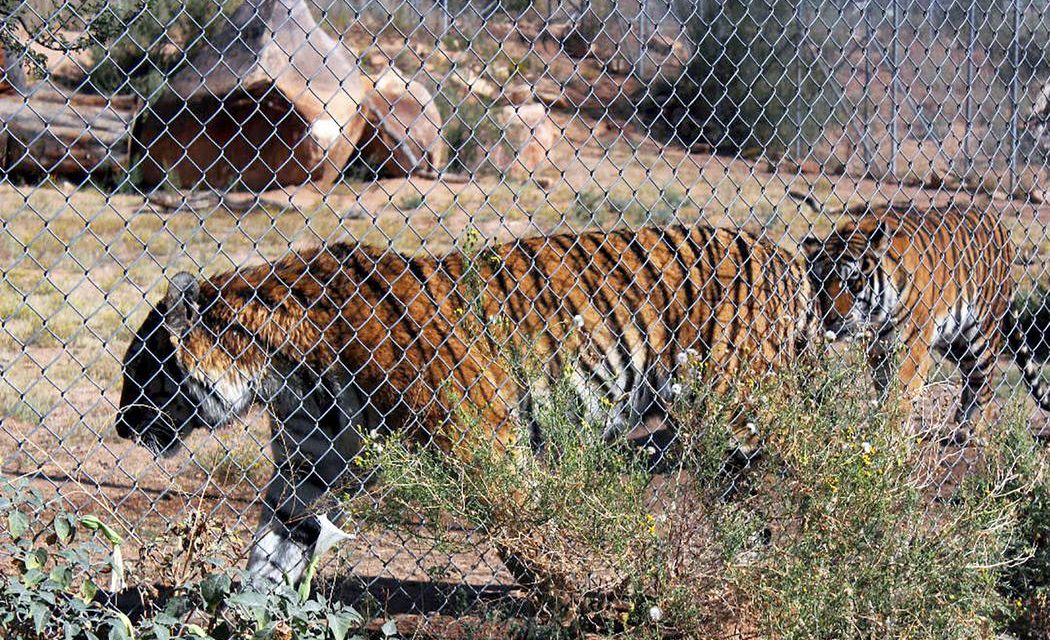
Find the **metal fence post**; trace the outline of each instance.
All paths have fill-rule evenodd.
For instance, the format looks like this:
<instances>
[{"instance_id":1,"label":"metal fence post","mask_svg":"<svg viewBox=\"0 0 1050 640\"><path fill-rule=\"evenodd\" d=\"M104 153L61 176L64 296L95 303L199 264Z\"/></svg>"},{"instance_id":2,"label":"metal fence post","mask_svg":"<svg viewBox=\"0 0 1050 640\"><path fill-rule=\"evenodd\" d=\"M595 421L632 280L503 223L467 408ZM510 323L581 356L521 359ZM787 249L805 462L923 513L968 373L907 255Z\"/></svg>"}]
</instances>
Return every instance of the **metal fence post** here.
<instances>
[{"instance_id":1,"label":"metal fence post","mask_svg":"<svg viewBox=\"0 0 1050 640\"><path fill-rule=\"evenodd\" d=\"M1009 161L1009 192L1011 196L1018 191L1018 157L1019 147L1018 142L1019 128L1018 111L1020 107L1019 102L1020 50L1020 11L1018 5L1018 0L1009 0L1012 22L1011 47L1011 54L1010 105L1011 109L1009 127L1009 142L1010 146Z\"/></svg>"},{"instance_id":2,"label":"metal fence post","mask_svg":"<svg viewBox=\"0 0 1050 640\"><path fill-rule=\"evenodd\" d=\"M971 147L971 141L974 134L973 92L975 73L975 53L977 38L976 7L974 2L968 4L966 13L967 19L968 33L966 55L966 90L964 100L964 127L963 150L966 176L972 175L975 164L974 151Z\"/></svg>"},{"instance_id":3,"label":"metal fence post","mask_svg":"<svg viewBox=\"0 0 1050 640\"><path fill-rule=\"evenodd\" d=\"M868 15L868 1L858 3L858 8L861 13L861 19L863 27L862 51L865 82L863 87L861 100L862 106L862 150L865 174L870 174L873 162L873 154L870 144L871 105L870 88L872 77L872 66L869 56L869 48L872 35Z\"/></svg>"},{"instance_id":4,"label":"metal fence post","mask_svg":"<svg viewBox=\"0 0 1050 640\"><path fill-rule=\"evenodd\" d=\"M891 145L887 179L897 178L897 163L899 148L899 133L898 129L899 111L899 95L898 90L899 74L898 51L898 41L900 37L900 5L899 0L892 0L891 9L892 15L891 26L890 68L891 78L890 94L891 98L890 131Z\"/></svg>"},{"instance_id":5,"label":"metal fence post","mask_svg":"<svg viewBox=\"0 0 1050 640\"><path fill-rule=\"evenodd\" d=\"M805 0L796 0L794 7L793 28L797 30L797 46L793 57L796 67L795 74L797 91L794 102L795 122L795 149L794 154L796 162L801 162L803 154L803 125L804 121L802 88L803 76L801 50L807 43L806 23L804 18Z\"/></svg>"}]
</instances>

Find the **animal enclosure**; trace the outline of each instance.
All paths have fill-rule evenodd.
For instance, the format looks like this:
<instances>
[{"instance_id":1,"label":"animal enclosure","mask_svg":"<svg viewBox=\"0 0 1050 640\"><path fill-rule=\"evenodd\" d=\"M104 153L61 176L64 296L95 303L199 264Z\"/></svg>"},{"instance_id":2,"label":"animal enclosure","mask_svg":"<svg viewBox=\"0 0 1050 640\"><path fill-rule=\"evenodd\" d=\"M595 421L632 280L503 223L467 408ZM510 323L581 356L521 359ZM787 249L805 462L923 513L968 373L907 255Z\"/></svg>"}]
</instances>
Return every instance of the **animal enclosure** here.
<instances>
[{"instance_id":1,"label":"animal enclosure","mask_svg":"<svg viewBox=\"0 0 1050 640\"><path fill-rule=\"evenodd\" d=\"M160 456L117 431L126 351L182 272L220 288L253 269L240 320L217 333L246 331L249 304L300 316L323 336L309 348L264 324L244 344L271 341L282 362L316 368L314 348L338 353L323 367L347 366L351 345L373 345L351 363L380 373L327 451L347 432L362 442L342 462L369 483L337 481L303 518L340 511L349 538L322 555L313 591L351 608L295 637L583 637L812 637L821 626L837 637L983 637L1050 628L1049 470L1045 444L1050 427L1013 356L1019 345L962 329L989 320L1021 339L1037 369L1050 352L1048 311L1050 10L1043 2L733 0L556 2L552 0L209 0L96 3L22 1L0 10L5 75L0 98L0 500L32 522L9 518L0 553L18 561L0 573L17 581L33 570L28 530L68 513L74 529L103 542L86 553L96 571L99 638L118 610L140 634L186 584L198 598L170 637L220 637L204 580L246 567L261 517L276 510L267 492L290 430L262 399L288 391L272 385L222 427L186 432L176 455ZM925 218L929 234L962 249L927 249L928 267L908 267L941 318L927 375L880 401L862 332L811 330L820 360L746 376L782 322L806 323L794 306L770 301L795 271L771 261L796 260L799 290L810 287L803 241L888 210ZM484 402L434 383L460 442L427 448L393 399L374 425L366 416L409 360L453 386L468 359L421 361L397 336L482 344L502 381ZM988 411L962 434L955 421L967 355L994 363ZM359 247L373 268L349 260L323 278L283 267L319 248ZM970 305L966 292L984 287L1011 294L1010 313ZM84 516L97 517L121 537L121 569L98 528L83 529ZM1003 237L957 222L947 211L976 211L1002 229ZM870 600L898 567L913 595ZM508 402L509 427L485 424L488 401ZM870 532L900 556L886 563L862 542ZM690 232L725 229L733 241L689 243ZM502 429L517 435L510 448L470 436ZM246 355L214 348L230 362L216 378L248 367ZM900 231L889 255L924 251ZM810 519L834 546L807 548ZM345 316L351 328L333 344L324 330ZM875 575L866 587L847 575L868 563ZM349 272L360 293L332 293ZM514 272L514 261L531 250L536 264ZM417 288L383 270L393 260ZM588 361L591 338L606 350ZM535 560L526 573L513 558Z\"/></svg>"}]
</instances>

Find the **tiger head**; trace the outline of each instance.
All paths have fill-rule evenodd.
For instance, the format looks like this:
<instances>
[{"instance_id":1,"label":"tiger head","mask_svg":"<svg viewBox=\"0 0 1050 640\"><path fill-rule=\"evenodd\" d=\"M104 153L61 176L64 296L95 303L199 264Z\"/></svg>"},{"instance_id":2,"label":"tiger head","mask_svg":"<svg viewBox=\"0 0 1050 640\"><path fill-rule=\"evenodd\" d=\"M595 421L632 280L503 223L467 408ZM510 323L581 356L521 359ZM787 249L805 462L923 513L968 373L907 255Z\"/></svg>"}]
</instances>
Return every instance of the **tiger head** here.
<instances>
[{"instance_id":1,"label":"tiger head","mask_svg":"<svg viewBox=\"0 0 1050 640\"><path fill-rule=\"evenodd\" d=\"M148 315L134 336L123 358L123 381L115 428L121 437L135 440L157 455L171 456L179 451L182 438L194 429L204 427L213 429L221 426L246 410L251 403L251 388L239 374L240 368L227 356L228 350L219 343L201 320L200 284L190 274L180 273L170 280L168 294Z\"/></svg>"},{"instance_id":2,"label":"tiger head","mask_svg":"<svg viewBox=\"0 0 1050 640\"><path fill-rule=\"evenodd\" d=\"M809 237L802 241L802 251L806 258L808 275L816 293L817 302L825 330L837 337L850 336L885 324L891 317L890 301L886 298L891 291L887 286L884 263L890 244L891 233L883 222L866 217L858 222L843 224L826 239Z\"/></svg>"}]
</instances>

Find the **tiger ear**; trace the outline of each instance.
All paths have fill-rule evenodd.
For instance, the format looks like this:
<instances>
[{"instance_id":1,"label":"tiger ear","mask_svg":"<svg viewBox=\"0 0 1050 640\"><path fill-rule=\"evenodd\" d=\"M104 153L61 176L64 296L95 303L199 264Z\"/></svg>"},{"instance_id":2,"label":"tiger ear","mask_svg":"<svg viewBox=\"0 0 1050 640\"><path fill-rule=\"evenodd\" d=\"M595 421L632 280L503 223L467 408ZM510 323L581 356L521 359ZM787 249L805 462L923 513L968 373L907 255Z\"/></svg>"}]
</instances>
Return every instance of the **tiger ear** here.
<instances>
[{"instance_id":1,"label":"tiger ear","mask_svg":"<svg viewBox=\"0 0 1050 640\"><path fill-rule=\"evenodd\" d=\"M873 230L868 234L868 243L870 250L880 257L885 255L889 249L890 239L890 231L883 221L879 221Z\"/></svg>"},{"instance_id":2,"label":"tiger ear","mask_svg":"<svg viewBox=\"0 0 1050 640\"><path fill-rule=\"evenodd\" d=\"M800 245L803 253L807 259L813 259L820 253L824 245L824 241L812 236L810 236L803 239Z\"/></svg>"},{"instance_id":3,"label":"tiger ear","mask_svg":"<svg viewBox=\"0 0 1050 640\"><path fill-rule=\"evenodd\" d=\"M198 300L200 289L197 280L190 274L186 272L180 272L170 279L167 293L164 299L165 310L164 323L167 329L174 335L181 336L187 333L196 322L199 316L199 307Z\"/></svg>"}]
</instances>

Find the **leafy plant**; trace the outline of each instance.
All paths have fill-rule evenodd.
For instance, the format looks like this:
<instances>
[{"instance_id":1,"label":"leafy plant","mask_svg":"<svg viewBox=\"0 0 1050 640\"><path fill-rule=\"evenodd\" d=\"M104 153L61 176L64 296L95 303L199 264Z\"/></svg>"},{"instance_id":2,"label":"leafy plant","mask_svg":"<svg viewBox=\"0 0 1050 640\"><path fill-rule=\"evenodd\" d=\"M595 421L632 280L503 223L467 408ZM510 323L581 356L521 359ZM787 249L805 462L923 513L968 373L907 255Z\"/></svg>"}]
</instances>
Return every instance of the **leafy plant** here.
<instances>
[{"instance_id":1,"label":"leafy plant","mask_svg":"<svg viewBox=\"0 0 1050 640\"><path fill-rule=\"evenodd\" d=\"M0 540L0 555L11 558L14 571L4 575L0 588L0 636L12 640L50 640L57 638L85 640L169 640L173 638L194 638L202 640L225 640L248 637L267 638L293 637L299 640L346 640L362 626L363 619L355 610L320 594L311 594L309 579L297 589L285 584L264 593L236 587L234 579L248 577L211 570L192 583L168 585L164 598L147 596L155 591L152 586L133 589L146 598L144 615L134 622L116 606L118 592L125 590L125 578L133 572L126 568L121 553L122 537L114 526L95 516L73 514L60 498L46 500L24 481L0 484L0 511L7 514Z\"/></svg>"},{"instance_id":2,"label":"leafy plant","mask_svg":"<svg viewBox=\"0 0 1050 640\"><path fill-rule=\"evenodd\" d=\"M434 526L410 534L442 540L449 521L468 526L496 547L525 576L537 608L573 627L646 636L708 637L737 619L759 637L978 638L1008 621L1001 585L1011 566L1038 577L1044 569L1017 545L1029 529L1046 533L1027 498L1034 485L1018 455L1037 450L1016 420L991 431L987 456L954 486L941 487L951 499L931 501L943 454L936 439L902 430L900 417L871 402L870 383L857 371L859 356L812 367L792 367L769 378L737 381L716 388L701 356L687 353L685 372L674 385L674 439L652 475L652 451L608 444L595 423L585 419L568 370L558 379L547 380L533 367L530 390L538 400L535 417L544 442L537 456L525 435L507 448L493 444L484 426L465 420L463 448L454 455L414 448L396 436L372 442L368 449L390 492L381 510L363 509L359 515L385 527L422 518ZM744 426L762 440L758 458L742 457L733 444Z\"/></svg>"},{"instance_id":3,"label":"leafy plant","mask_svg":"<svg viewBox=\"0 0 1050 640\"><path fill-rule=\"evenodd\" d=\"M571 207L565 217L579 228L583 228L595 226L600 226L606 216L607 211L606 207L607 199L605 195L589 189L583 189L576 193Z\"/></svg>"},{"instance_id":4,"label":"leafy plant","mask_svg":"<svg viewBox=\"0 0 1050 640\"><path fill-rule=\"evenodd\" d=\"M409 211L417 209L425 204L425 200L422 194L410 194L405 196L397 202L396 207L402 211Z\"/></svg>"},{"instance_id":5,"label":"leafy plant","mask_svg":"<svg viewBox=\"0 0 1050 640\"><path fill-rule=\"evenodd\" d=\"M489 99L464 91L443 86L437 97L437 102L443 123L442 136L448 146L449 155L448 166L450 170L457 172L487 172L492 170L492 165L486 162L486 156L491 145L500 138L500 129L495 118L495 108Z\"/></svg>"},{"instance_id":6,"label":"leafy plant","mask_svg":"<svg viewBox=\"0 0 1050 640\"><path fill-rule=\"evenodd\" d=\"M41 48L62 52L78 51L89 47L93 42L110 38L120 33L122 27L104 0L88 0L77 3L63 3L45 8L27 2L8 2L0 6L0 46L8 59L19 60L23 72L26 67L42 77L46 72L46 57L36 49ZM19 65L7 72L18 74Z\"/></svg>"},{"instance_id":7,"label":"leafy plant","mask_svg":"<svg viewBox=\"0 0 1050 640\"><path fill-rule=\"evenodd\" d=\"M105 14L108 21L117 26L107 37L97 38L91 48L92 64L84 87L105 95L117 93L132 93L148 100L157 98L166 81L192 53L195 48L201 45L223 25L222 10L227 3L220 0L191 0L187 2L177 2L170 0L121 0L107 4Z\"/></svg>"}]
</instances>

